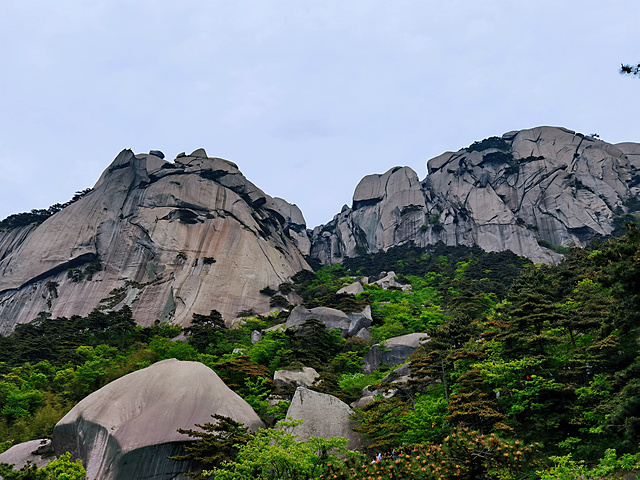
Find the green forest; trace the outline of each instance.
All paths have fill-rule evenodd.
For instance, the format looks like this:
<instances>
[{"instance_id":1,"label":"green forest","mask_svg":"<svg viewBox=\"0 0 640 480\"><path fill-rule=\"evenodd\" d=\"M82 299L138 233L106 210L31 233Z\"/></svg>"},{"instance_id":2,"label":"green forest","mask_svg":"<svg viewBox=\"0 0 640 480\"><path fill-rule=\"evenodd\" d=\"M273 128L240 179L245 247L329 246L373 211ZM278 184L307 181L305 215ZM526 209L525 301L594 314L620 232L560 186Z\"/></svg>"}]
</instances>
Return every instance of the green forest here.
<instances>
[{"instance_id":1,"label":"green forest","mask_svg":"<svg viewBox=\"0 0 640 480\"><path fill-rule=\"evenodd\" d=\"M629 224L623 237L593 241L588 248L571 248L558 266L534 264L509 252L487 253L477 248L434 246L429 249L405 246L298 273L287 283L265 286L263 292L280 311L264 317L249 313L240 327L228 330L217 310L194 315L192 326L183 330L168 324L138 327L128 306L113 312L94 311L86 317L50 318L45 314L0 340L4 360L0 365L0 439L2 450L22 441L51 436L54 424L82 398L119 377L167 358L199 361L216 371L226 384L247 401L270 428L283 421L284 429L268 428L252 435L229 419L222 418L201 434L183 426L197 441L181 457L200 460L203 469L189 474L193 478L240 479L248 478L419 479L534 479L621 478L625 473L640 468L640 228ZM277 391L271 379L278 368L310 366L319 371L321 382L312 389L334 395L348 403L358 399L363 387L396 391L391 399L380 395L355 414L358 430L370 440L366 455L346 451L344 439L297 441L286 427L287 401L271 407L266 397ZM344 340L338 331L327 331L322 323L311 320L297 330L264 332L263 339L252 345L250 332L285 322L290 308L284 296L293 290L301 296L306 307L327 306L353 313L370 304L374 321L371 342L355 337ZM400 386L380 383L395 367L382 364L376 372L363 374L362 359L373 343L412 332L426 332L430 338L410 358L410 378ZM359 295L336 294L341 287L384 271L395 271L399 282L411 288L384 290L368 283ZM14 472L4 465L0 470L4 478L57 478L44 471ZM175 340L180 333L186 334L188 341Z\"/></svg>"}]
</instances>

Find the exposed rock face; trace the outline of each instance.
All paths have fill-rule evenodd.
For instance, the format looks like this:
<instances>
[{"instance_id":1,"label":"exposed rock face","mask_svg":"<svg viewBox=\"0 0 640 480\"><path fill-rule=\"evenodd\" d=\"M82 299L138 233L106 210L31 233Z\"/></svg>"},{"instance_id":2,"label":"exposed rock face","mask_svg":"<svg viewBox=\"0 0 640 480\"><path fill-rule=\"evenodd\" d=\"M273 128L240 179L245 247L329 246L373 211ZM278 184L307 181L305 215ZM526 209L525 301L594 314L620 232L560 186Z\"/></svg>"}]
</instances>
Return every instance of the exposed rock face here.
<instances>
[{"instance_id":1,"label":"exposed rock face","mask_svg":"<svg viewBox=\"0 0 640 480\"><path fill-rule=\"evenodd\" d=\"M430 340L427 333L413 333L404 335L387 339L383 345L377 344L372 346L363 359L364 363L363 369L365 373L370 373L378 369L381 362L391 366L404 363L420 344Z\"/></svg>"},{"instance_id":2,"label":"exposed rock face","mask_svg":"<svg viewBox=\"0 0 640 480\"><path fill-rule=\"evenodd\" d=\"M356 295L359 293L363 293L364 289L363 285L358 281L353 283L352 283L343 287L336 292L338 294L347 294Z\"/></svg>"},{"instance_id":3,"label":"exposed rock face","mask_svg":"<svg viewBox=\"0 0 640 480\"><path fill-rule=\"evenodd\" d=\"M14 470L18 470L30 463L40 468L45 466L51 461L55 459L50 439L38 439L21 443L13 446L4 452L0 454L0 463L6 463L14 466Z\"/></svg>"},{"instance_id":4,"label":"exposed rock face","mask_svg":"<svg viewBox=\"0 0 640 480\"><path fill-rule=\"evenodd\" d=\"M307 440L311 437L321 437L325 438L338 437L346 437L349 441L347 448L354 450L361 450L363 445L362 435L352 430L356 423L350 418L353 412L349 406L334 396L313 391L300 386L296 391L286 415L295 420L302 420L303 424L294 428L293 433L299 436L301 440Z\"/></svg>"},{"instance_id":5,"label":"exposed rock face","mask_svg":"<svg viewBox=\"0 0 640 480\"><path fill-rule=\"evenodd\" d=\"M356 312L347 314L337 309L326 307L316 307L311 309L307 309L301 305L294 308L291 312L285 324L286 328L296 328L302 326L307 320L316 320L322 323L328 330L339 329L343 337L350 337L356 335L358 331L371 325L372 321L370 305L361 312Z\"/></svg>"},{"instance_id":6,"label":"exposed rock face","mask_svg":"<svg viewBox=\"0 0 640 480\"><path fill-rule=\"evenodd\" d=\"M290 388L294 389L301 386L306 387L310 386L319 376L318 372L314 369L310 367L304 367L300 370L289 370L285 369L276 371L273 379L276 386L281 389L286 389Z\"/></svg>"},{"instance_id":7,"label":"exposed rock face","mask_svg":"<svg viewBox=\"0 0 640 480\"><path fill-rule=\"evenodd\" d=\"M253 432L264 426L251 407L240 397L228 388L212 370L200 363L170 359L155 364L145 369L134 372L114 381L82 400L55 426L53 438L56 455L69 451L74 458L80 458L87 471L87 478L106 480L128 480L136 478L172 479L180 472L188 471L189 465L167 459L167 456L179 454L181 444L190 438L177 432L177 428L192 428L196 425L212 421L211 415L217 413L241 422Z\"/></svg>"},{"instance_id":8,"label":"exposed rock face","mask_svg":"<svg viewBox=\"0 0 640 480\"><path fill-rule=\"evenodd\" d=\"M364 177L355 190L352 207L344 209L329 223L313 229L311 255L324 263L334 263L359 254L370 253L411 242L419 246L427 246L441 241L448 245L477 245L488 251L510 250L537 262L556 263L562 256L539 244L584 246L594 235L610 235L614 217L627 211L633 200L638 201L640 192L640 144L628 143L613 145L562 128L538 127L488 139L454 153L449 152L428 161L428 176L421 183L416 173L408 167L396 167L381 175L371 175Z\"/></svg>"},{"instance_id":9,"label":"exposed rock face","mask_svg":"<svg viewBox=\"0 0 640 480\"><path fill-rule=\"evenodd\" d=\"M134 155L130 150L123 150L102 175L91 193L68 206L39 225L0 231L0 334L10 333L17 323L30 322L42 311L55 316L87 315L94 308L117 308L129 304L138 323L148 325L157 320L167 320L183 325L190 322L193 313L206 313L216 308L229 323L241 311L252 309L257 313L269 312L269 298L258 291L266 285L278 285L300 270L308 267L297 245L304 251L310 250L300 209L280 199L270 197L246 179L232 162L208 157L202 148L187 156L181 156L173 163L162 160L157 154Z\"/></svg>"}]
</instances>

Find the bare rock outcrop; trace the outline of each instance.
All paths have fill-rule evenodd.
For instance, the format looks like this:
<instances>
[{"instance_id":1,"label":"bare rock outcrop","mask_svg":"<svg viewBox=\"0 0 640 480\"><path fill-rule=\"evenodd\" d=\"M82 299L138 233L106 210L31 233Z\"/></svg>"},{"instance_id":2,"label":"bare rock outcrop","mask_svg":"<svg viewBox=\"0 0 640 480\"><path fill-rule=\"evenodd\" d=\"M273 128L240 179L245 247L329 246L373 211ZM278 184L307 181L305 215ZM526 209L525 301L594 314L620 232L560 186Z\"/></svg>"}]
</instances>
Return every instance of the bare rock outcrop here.
<instances>
[{"instance_id":1,"label":"bare rock outcrop","mask_svg":"<svg viewBox=\"0 0 640 480\"><path fill-rule=\"evenodd\" d=\"M37 439L17 444L13 446L4 452L0 453L0 463L4 463L13 465L14 470L18 470L25 466L29 463L40 468L45 466L55 458L51 444L51 440L47 439Z\"/></svg>"},{"instance_id":2,"label":"bare rock outcrop","mask_svg":"<svg viewBox=\"0 0 640 480\"><path fill-rule=\"evenodd\" d=\"M351 418L353 412L349 406L334 396L313 391L300 386L296 391L287 412L287 416L295 420L302 420L302 424L293 429L293 433L298 436L300 440L307 440L311 437L321 437L325 438L338 437L346 437L349 441L347 448L354 450L361 450L363 446L363 440L361 435L353 430L355 423Z\"/></svg>"},{"instance_id":3,"label":"bare rock outcrop","mask_svg":"<svg viewBox=\"0 0 640 480\"><path fill-rule=\"evenodd\" d=\"M17 323L30 322L42 311L55 317L87 314L95 308L112 309L130 305L136 320L146 326L159 320L188 325L193 313L206 313L215 307L229 323L241 312L251 309L259 314L270 311L269 298L258 292L266 285L278 285L308 266L302 255L310 249L300 209L280 199L270 197L246 179L232 162L217 158L208 158L204 149L198 149L190 155L179 156L172 164L153 154L135 154L129 150L122 151L102 175L90 193L47 219L42 224L0 231L0 334L10 333Z\"/></svg>"},{"instance_id":4,"label":"bare rock outcrop","mask_svg":"<svg viewBox=\"0 0 640 480\"><path fill-rule=\"evenodd\" d=\"M275 371L273 376L274 383L278 388L285 391L290 389L292 391L301 386L304 387L310 387L319 376L318 372L314 368L308 367L304 367L296 370L290 369L283 369Z\"/></svg>"},{"instance_id":5,"label":"bare rock outcrop","mask_svg":"<svg viewBox=\"0 0 640 480\"><path fill-rule=\"evenodd\" d=\"M371 310L370 306L365 307L361 312L345 313L339 310L328 307L317 307L308 309L303 306L299 305L292 310L285 324L285 328L297 328L301 326L306 322L310 320L316 320L322 323L328 330L339 329L343 337L350 337L355 335L363 328L369 327L372 323Z\"/></svg>"},{"instance_id":6,"label":"bare rock outcrop","mask_svg":"<svg viewBox=\"0 0 640 480\"><path fill-rule=\"evenodd\" d=\"M419 345L429 340L428 333L413 333L387 339L383 344L377 344L373 345L364 357L364 364L363 369L365 373L370 373L378 369L380 364L384 363L390 366L398 365L405 362L413 352L417 349Z\"/></svg>"},{"instance_id":7,"label":"bare rock outcrop","mask_svg":"<svg viewBox=\"0 0 640 480\"><path fill-rule=\"evenodd\" d=\"M449 245L477 245L487 251L508 250L537 262L556 263L563 257L552 248L570 245L583 246L596 235L608 235L614 230L614 217L634 209L640 198L640 144L628 143L613 145L563 128L537 127L483 140L457 152L447 152L428 161L428 176L421 183L416 173L408 167L396 167L383 174L365 176L356 188L351 208L345 208L328 223L313 229L311 255L326 264L339 262L344 258L374 252L409 243L424 247L440 242Z\"/></svg>"},{"instance_id":8,"label":"bare rock outcrop","mask_svg":"<svg viewBox=\"0 0 640 480\"><path fill-rule=\"evenodd\" d=\"M189 428L212 421L211 414L224 415L242 423L253 431L265 426L248 404L226 386L215 372L199 362L187 362L169 359L132 373L114 381L82 400L56 425L53 435L53 442L56 455L71 451L73 458L80 458L87 471L87 478L106 480L129 480L135 478L172 479L181 472L188 471L190 465L166 459L168 456L180 454L182 443L191 439L177 432L178 428Z\"/></svg>"}]
</instances>

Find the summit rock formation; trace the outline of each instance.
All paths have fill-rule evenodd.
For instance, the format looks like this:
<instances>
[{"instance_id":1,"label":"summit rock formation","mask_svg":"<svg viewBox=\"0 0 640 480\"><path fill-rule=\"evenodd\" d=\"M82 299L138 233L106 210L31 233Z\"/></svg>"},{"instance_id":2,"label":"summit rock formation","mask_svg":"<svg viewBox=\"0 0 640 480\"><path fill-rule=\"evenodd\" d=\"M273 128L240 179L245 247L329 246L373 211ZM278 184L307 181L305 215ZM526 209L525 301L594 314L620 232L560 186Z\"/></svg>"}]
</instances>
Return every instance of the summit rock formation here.
<instances>
[{"instance_id":1,"label":"summit rock formation","mask_svg":"<svg viewBox=\"0 0 640 480\"><path fill-rule=\"evenodd\" d=\"M244 177L234 163L218 158L209 158L203 148L166 162L160 150L140 155L124 149L102 175L93 188L43 221L0 227L0 335L12 332L17 324L40 318L85 315L95 309L111 310L129 306L137 322L146 326L162 320L188 326L194 313L207 314L213 309L220 311L228 325L244 315L271 311L270 299L259 290L280 285L300 270L308 269L307 255L324 265L405 244L426 248L441 241L447 245L478 246L487 251L510 250L535 262L556 263L562 260L561 247L586 245L593 237L612 234L624 215L640 210L640 143L612 144L559 127L538 127L484 139L456 152L447 152L428 161L428 175L422 181L410 167L395 167L383 174L366 175L356 187L351 207L346 206L328 223L307 231L301 209L281 199L269 196Z\"/></svg>"},{"instance_id":2,"label":"summit rock formation","mask_svg":"<svg viewBox=\"0 0 640 480\"><path fill-rule=\"evenodd\" d=\"M201 148L190 155L181 154L172 164L155 154L136 154L124 149L101 176L91 192L53 215L40 224L0 230L0 334L10 333L17 323L30 322L43 313L54 317L89 314L93 309L117 309L129 304L137 322L146 326L158 321L168 321L181 325L189 324L193 313L207 314L214 308L229 322L248 309L262 314L270 310L268 297L258 292L267 285L278 285L300 270L309 268L303 256L310 248L304 219L298 207L266 194L245 178L234 163L218 158L208 158Z\"/></svg>"},{"instance_id":3,"label":"summit rock formation","mask_svg":"<svg viewBox=\"0 0 640 480\"><path fill-rule=\"evenodd\" d=\"M640 196L640 144L626 143L614 145L563 128L537 127L483 140L456 152L447 152L428 161L428 175L423 181L410 167L395 167L383 174L367 175L356 187L351 208L345 207L328 223L313 229L311 255L325 264L337 263L346 257L351 257L409 243L424 247L440 242L449 245L477 245L487 251L510 250L535 262L556 263L563 257L553 249L559 246L583 246L596 235L609 235L614 231L614 218L636 210Z\"/></svg>"}]
</instances>

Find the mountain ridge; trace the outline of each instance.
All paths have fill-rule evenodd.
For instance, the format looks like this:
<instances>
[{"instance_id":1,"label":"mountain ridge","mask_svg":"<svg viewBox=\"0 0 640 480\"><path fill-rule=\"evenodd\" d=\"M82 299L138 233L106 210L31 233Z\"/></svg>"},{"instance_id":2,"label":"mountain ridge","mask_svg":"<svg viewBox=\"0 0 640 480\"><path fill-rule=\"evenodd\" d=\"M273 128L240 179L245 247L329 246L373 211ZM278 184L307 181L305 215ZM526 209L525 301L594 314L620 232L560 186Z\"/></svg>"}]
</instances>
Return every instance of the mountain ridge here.
<instances>
[{"instance_id":1,"label":"mountain ridge","mask_svg":"<svg viewBox=\"0 0 640 480\"><path fill-rule=\"evenodd\" d=\"M489 252L508 250L537 262L559 263L561 247L585 245L591 238L612 234L615 220L638 210L640 199L640 144L628 142L615 145L559 127L538 127L487 138L455 152L447 152L428 161L428 174L422 181L410 167L395 166L385 173L366 175L355 188L351 207L346 206L326 224L308 230L301 209L277 197L271 197L247 180L232 161L208 157L204 149L180 155L172 162L165 161L160 151L140 155L123 149L93 186L63 205L33 216L36 222L23 224L14 217L14 227L0 224L0 334L10 333L16 324L29 322L38 316L86 315L95 308L107 310L130 306L137 321L144 325L164 320L187 326L193 314L219 310L229 325L246 312L265 313L273 309L269 297L259 290L277 287L298 271L310 268L306 260L327 264L405 244L426 247L434 244L478 246Z\"/></svg>"}]
</instances>

